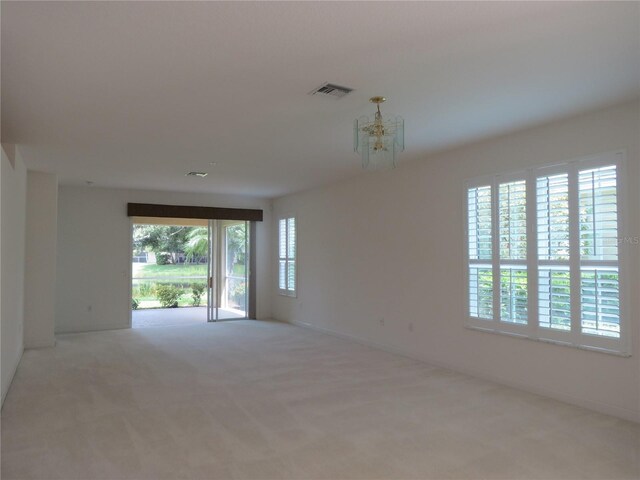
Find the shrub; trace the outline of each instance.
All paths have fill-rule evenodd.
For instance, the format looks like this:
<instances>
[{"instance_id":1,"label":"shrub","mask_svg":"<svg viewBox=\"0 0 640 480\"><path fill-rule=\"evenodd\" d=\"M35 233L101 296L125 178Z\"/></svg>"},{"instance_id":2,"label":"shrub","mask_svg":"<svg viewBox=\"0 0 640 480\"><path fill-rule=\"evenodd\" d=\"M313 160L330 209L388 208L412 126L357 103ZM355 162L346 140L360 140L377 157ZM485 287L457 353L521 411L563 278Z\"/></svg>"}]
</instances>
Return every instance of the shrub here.
<instances>
[{"instance_id":1,"label":"shrub","mask_svg":"<svg viewBox=\"0 0 640 480\"><path fill-rule=\"evenodd\" d=\"M246 287L245 282L234 282L229 289L229 296L233 303L238 307L242 307L245 301Z\"/></svg>"},{"instance_id":2,"label":"shrub","mask_svg":"<svg viewBox=\"0 0 640 480\"><path fill-rule=\"evenodd\" d=\"M139 300L135 299L137 298L132 298L132 308L133 310L137 310L139 307Z\"/></svg>"},{"instance_id":3,"label":"shrub","mask_svg":"<svg viewBox=\"0 0 640 480\"><path fill-rule=\"evenodd\" d=\"M160 303L163 308L178 308L178 300L182 293L181 289L173 285L167 284L158 284L156 287L156 295Z\"/></svg>"},{"instance_id":4,"label":"shrub","mask_svg":"<svg viewBox=\"0 0 640 480\"><path fill-rule=\"evenodd\" d=\"M196 307L200 305L201 301L201 297L207 285L203 283L199 284L195 283L193 284L192 285L192 305Z\"/></svg>"},{"instance_id":5,"label":"shrub","mask_svg":"<svg viewBox=\"0 0 640 480\"><path fill-rule=\"evenodd\" d=\"M156 264L159 265L166 265L170 263L171 258L171 254L166 252L156 253Z\"/></svg>"},{"instance_id":6,"label":"shrub","mask_svg":"<svg viewBox=\"0 0 640 480\"><path fill-rule=\"evenodd\" d=\"M148 282L143 282L145 283L140 283L138 286L138 290L141 297L149 297L153 296L154 292L154 288L153 284Z\"/></svg>"}]
</instances>

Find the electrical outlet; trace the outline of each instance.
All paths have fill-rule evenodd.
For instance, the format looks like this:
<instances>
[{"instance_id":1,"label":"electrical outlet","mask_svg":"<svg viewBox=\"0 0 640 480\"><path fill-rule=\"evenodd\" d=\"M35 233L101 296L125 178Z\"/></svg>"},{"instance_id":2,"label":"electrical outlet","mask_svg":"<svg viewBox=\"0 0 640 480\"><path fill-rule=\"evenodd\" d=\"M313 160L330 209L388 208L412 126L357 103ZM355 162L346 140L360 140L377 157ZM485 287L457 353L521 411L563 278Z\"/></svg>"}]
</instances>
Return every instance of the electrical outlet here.
<instances>
[{"instance_id":1,"label":"electrical outlet","mask_svg":"<svg viewBox=\"0 0 640 480\"><path fill-rule=\"evenodd\" d=\"M380 325L383 326L385 325L385 320L382 316L379 320Z\"/></svg>"},{"instance_id":2,"label":"electrical outlet","mask_svg":"<svg viewBox=\"0 0 640 480\"><path fill-rule=\"evenodd\" d=\"M411 332L415 331L414 330L413 322L410 322L408 326L408 330Z\"/></svg>"}]
</instances>

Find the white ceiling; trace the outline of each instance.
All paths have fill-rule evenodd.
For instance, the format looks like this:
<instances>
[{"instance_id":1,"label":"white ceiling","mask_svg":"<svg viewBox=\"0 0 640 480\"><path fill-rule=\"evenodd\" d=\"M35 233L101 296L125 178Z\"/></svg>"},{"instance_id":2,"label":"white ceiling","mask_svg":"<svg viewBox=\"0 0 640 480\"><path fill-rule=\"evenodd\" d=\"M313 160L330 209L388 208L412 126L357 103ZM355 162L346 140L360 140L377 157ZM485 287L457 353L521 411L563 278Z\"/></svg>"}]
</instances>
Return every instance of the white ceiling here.
<instances>
[{"instance_id":1,"label":"white ceiling","mask_svg":"<svg viewBox=\"0 0 640 480\"><path fill-rule=\"evenodd\" d=\"M29 168L59 173L62 184L80 184L89 179L99 186L233 193L270 197L317 186L361 173L358 156L352 150L352 119L373 112L367 98L378 94L389 98L382 111L402 115L406 123L406 146L400 162L423 157L428 153L630 99L640 95L640 3L452 2L417 3L313 2L278 3L136 2L1 2L2 142L23 144L23 154ZM309 91L327 81L354 88L355 92L340 100L308 96ZM184 177L189 170L209 171L205 179Z\"/></svg>"}]
</instances>

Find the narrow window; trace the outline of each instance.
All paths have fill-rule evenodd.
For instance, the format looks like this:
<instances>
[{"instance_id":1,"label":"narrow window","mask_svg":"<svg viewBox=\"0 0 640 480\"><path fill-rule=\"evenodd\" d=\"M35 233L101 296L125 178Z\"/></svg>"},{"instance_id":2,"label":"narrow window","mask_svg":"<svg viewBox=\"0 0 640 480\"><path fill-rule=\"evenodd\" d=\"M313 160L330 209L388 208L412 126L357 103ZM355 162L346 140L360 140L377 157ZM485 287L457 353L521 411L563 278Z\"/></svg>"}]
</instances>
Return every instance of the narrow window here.
<instances>
[{"instance_id":1,"label":"narrow window","mask_svg":"<svg viewBox=\"0 0 640 480\"><path fill-rule=\"evenodd\" d=\"M279 251L278 282L280 294L291 296L296 296L296 250L297 246L296 231L296 220L293 216L288 218L283 218L279 220Z\"/></svg>"}]
</instances>

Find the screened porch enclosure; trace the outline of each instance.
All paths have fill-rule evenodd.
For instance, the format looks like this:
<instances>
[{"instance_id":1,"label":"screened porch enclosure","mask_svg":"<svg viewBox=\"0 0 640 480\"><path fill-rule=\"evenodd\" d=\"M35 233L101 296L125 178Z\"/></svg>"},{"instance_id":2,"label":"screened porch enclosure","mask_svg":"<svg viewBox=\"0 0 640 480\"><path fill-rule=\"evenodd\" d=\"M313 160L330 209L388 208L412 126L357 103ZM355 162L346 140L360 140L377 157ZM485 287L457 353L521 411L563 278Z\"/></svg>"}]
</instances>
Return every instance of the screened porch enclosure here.
<instances>
[{"instance_id":1,"label":"screened porch enclosure","mask_svg":"<svg viewBox=\"0 0 640 480\"><path fill-rule=\"evenodd\" d=\"M136 219L132 226L131 301L132 327L188 324L248 317L248 222L228 220L213 221L194 219Z\"/></svg>"}]
</instances>

